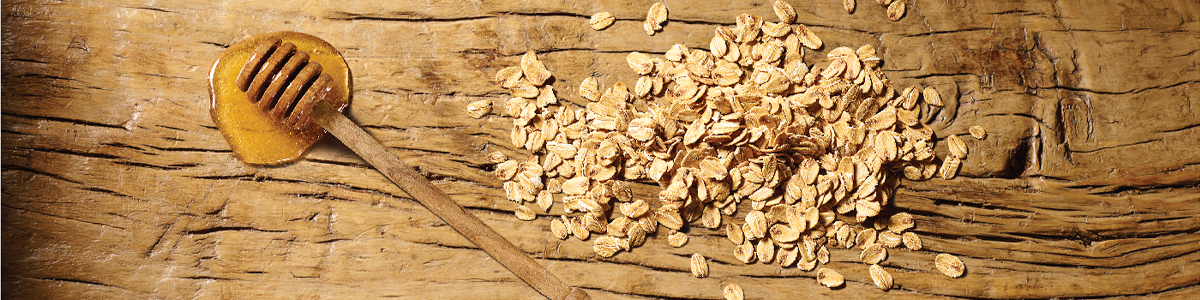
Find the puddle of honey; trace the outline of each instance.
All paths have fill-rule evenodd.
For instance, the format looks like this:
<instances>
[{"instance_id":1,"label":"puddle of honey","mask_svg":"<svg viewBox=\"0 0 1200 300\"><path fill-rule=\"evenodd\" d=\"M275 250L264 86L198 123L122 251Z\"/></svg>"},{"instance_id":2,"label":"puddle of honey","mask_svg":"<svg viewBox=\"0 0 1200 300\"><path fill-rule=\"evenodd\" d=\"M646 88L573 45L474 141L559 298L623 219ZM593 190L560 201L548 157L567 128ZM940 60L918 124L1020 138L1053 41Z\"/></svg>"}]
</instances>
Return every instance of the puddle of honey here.
<instances>
[{"instance_id":1,"label":"puddle of honey","mask_svg":"<svg viewBox=\"0 0 1200 300\"><path fill-rule=\"evenodd\" d=\"M315 36L296 32L277 32L250 37L224 50L214 63L209 76L212 100L210 114L237 157L246 163L260 165L278 165L296 160L325 134L324 130L310 120L299 129L277 122L250 100L245 92L238 89L236 80L243 66L261 41L270 36L278 37L284 42L292 42L299 50L310 54L310 61L319 63L323 68L323 73L331 76L334 82L332 95L324 100L340 110L345 107L349 99L350 83L349 70L343 58L331 44Z\"/></svg>"}]
</instances>

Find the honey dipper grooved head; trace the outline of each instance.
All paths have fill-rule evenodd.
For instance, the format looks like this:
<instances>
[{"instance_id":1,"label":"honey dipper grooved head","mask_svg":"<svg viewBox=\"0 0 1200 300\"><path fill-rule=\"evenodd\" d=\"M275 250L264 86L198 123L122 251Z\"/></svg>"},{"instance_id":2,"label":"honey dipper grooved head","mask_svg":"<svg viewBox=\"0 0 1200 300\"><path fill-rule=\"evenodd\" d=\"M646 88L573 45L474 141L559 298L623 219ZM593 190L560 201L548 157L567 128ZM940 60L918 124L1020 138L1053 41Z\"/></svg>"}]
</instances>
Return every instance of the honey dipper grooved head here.
<instances>
[{"instance_id":1,"label":"honey dipper grooved head","mask_svg":"<svg viewBox=\"0 0 1200 300\"><path fill-rule=\"evenodd\" d=\"M269 37L258 44L254 52L243 67L237 79L238 87L247 93L247 97L275 120L296 128L310 121L306 118L314 102L326 98L333 80L326 74L321 74L322 68L319 63L310 62L308 53L298 51L292 42L284 42L276 37Z\"/></svg>"},{"instance_id":2,"label":"honey dipper grooved head","mask_svg":"<svg viewBox=\"0 0 1200 300\"><path fill-rule=\"evenodd\" d=\"M214 121L239 158L248 163L273 165L295 160L324 134L324 130L310 120L308 115L316 101L326 101L339 110L345 107L349 98L350 76L344 60L332 45L312 35L294 32L277 32L248 38L226 49L214 64L210 74L210 92L213 97L211 112Z\"/></svg>"}]
</instances>

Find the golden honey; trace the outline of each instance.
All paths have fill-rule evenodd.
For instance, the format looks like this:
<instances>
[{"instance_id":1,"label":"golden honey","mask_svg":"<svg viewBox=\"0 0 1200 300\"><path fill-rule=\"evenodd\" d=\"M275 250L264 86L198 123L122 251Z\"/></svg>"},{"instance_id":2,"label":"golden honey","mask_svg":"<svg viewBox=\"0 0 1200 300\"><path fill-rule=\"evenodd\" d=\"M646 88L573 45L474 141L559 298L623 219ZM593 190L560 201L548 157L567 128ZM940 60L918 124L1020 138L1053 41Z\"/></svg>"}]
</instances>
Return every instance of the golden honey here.
<instances>
[{"instance_id":1,"label":"golden honey","mask_svg":"<svg viewBox=\"0 0 1200 300\"><path fill-rule=\"evenodd\" d=\"M324 130L310 121L299 128L293 128L273 119L255 103L251 102L246 93L238 88L236 80L243 67L261 41L271 36L279 37L283 42L292 42L300 50L310 55L309 60L320 64L323 68L323 73L331 76L334 81L332 94L324 100L339 109L344 108L349 101L350 81L349 70L343 58L331 44L315 36L296 32L278 32L251 37L224 50L213 65L209 75L211 102L211 116L237 157L247 163L259 165L278 165L296 160L325 134Z\"/></svg>"}]
</instances>

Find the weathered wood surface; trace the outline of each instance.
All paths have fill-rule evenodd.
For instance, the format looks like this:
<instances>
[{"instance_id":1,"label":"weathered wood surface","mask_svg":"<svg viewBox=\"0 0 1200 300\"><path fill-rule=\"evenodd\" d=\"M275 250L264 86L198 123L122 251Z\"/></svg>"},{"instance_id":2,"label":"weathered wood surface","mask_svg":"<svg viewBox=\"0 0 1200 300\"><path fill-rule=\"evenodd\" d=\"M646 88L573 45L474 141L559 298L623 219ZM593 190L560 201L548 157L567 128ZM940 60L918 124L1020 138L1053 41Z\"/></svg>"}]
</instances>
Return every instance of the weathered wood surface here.
<instances>
[{"instance_id":1,"label":"weathered wood surface","mask_svg":"<svg viewBox=\"0 0 1200 300\"><path fill-rule=\"evenodd\" d=\"M3 2L3 293L10 298L537 298L536 293L335 141L322 142L303 161L279 167L255 167L238 162L208 116L207 71L219 51L253 34L290 30L318 35L340 48L353 72L354 92L348 115L465 206L572 286L584 287L595 298L718 298L725 283L740 283L749 298L1026 298L1147 296L1157 298L1189 298L1200 292L1200 62L1200 5L1193 1L912 1L902 21L887 21L883 7L861 0L857 12L848 16L837 1L788 1L826 42L825 48L870 44L880 49L888 75L900 86L927 84L941 89L948 106L927 119L940 135L965 134L970 125L982 125L990 131L988 140L964 139L972 150L958 179L903 183L894 210L915 213L926 250L894 251L886 263L898 287L886 293L875 288L853 250L833 250L831 267L847 276L847 287L830 291L816 283L813 272L737 263L730 243L713 231L692 228L689 245L672 249L661 236L611 259L596 258L589 242L556 240L548 233L549 216L530 222L518 221L483 156L496 150L527 157L508 143L509 118L493 116L477 120L464 115L466 103L481 99L504 101L505 92L490 82L496 70L517 64L524 51L538 51L557 79L560 98L581 103L574 89L583 78L594 75L604 84L635 81L624 60L629 51L662 53L675 43L705 48L715 25L730 25L740 12L774 18L768 1L669 1L670 19L663 32L647 37L641 26L649 1L428 1L314 1L298 4L269 1L97 1L63 2L7 1ZM932 257L942 251L960 256L969 268L964 278L950 280L933 269ZM696 279L687 272L688 256L699 252L713 259L710 278ZM619 21L605 32L588 29L587 16L601 11L611 11ZM658 187L639 185L639 195L650 198Z\"/></svg>"}]
</instances>

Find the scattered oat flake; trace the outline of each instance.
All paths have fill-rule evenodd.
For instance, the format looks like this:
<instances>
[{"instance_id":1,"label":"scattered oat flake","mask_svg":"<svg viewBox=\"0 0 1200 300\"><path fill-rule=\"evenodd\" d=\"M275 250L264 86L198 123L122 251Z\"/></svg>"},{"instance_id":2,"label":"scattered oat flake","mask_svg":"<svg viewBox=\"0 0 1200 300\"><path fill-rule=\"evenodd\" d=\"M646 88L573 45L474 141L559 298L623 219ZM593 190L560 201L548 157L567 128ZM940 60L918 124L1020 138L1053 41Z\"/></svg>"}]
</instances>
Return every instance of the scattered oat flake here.
<instances>
[{"instance_id":1,"label":"scattered oat flake","mask_svg":"<svg viewBox=\"0 0 1200 300\"><path fill-rule=\"evenodd\" d=\"M890 231L883 231L878 234L878 243L887 248L896 248L902 243L902 239L901 235L895 233Z\"/></svg>"},{"instance_id":2,"label":"scattered oat flake","mask_svg":"<svg viewBox=\"0 0 1200 300\"><path fill-rule=\"evenodd\" d=\"M941 178L948 180L953 179L956 175L960 166L961 162L959 158L955 156L946 157L939 171Z\"/></svg>"},{"instance_id":3,"label":"scattered oat flake","mask_svg":"<svg viewBox=\"0 0 1200 300\"><path fill-rule=\"evenodd\" d=\"M609 12L601 12L592 16L589 23L592 29L599 31L604 29L610 26L615 22L615 17Z\"/></svg>"},{"instance_id":4,"label":"scattered oat flake","mask_svg":"<svg viewBox=\"0 0 1200 300\"><path fill-rule=\"evenodd\" d=\"M800 231L794 229L790 226L781 223L776 225L772 226L769 232L772 239L776 242L782 244L796 241L799 237Z\"/></svg>"},{"instance_id":5,"label":"scattered oat flake","mask_svg":"<svg viewBox=\"0 0 1200 300\"><path fill-rule=\"evenodd\" d=\"M547 70L544 64L539 60L534 51L529 51L521 58L521 69L526 79L530 81L531 84L535 86L542 86L546 80L552 76L551 72Z\"/></svg>"},{"instance_id":6,"label":"scattered oat flake","mask_svg":"<svg viewBox=\"0 0 1200 300\"><path fill-rule=\"evenodd\" d=\"M926 86L922 92L922 96L925 102L930 105L940 107L944 106L939 93L935 88L931 86ZM902 3L902 0L893 3Z\"/></svg>"},{"instance_id":7,"label":"scattered oat flake","mask_svg":"<svg viewBox=\"0 0 1200 300\"><path fill-rule=\"evenodd\" d=\"M665 227L676 230L680 229L684 225L683 220L681 216L678 212L661 209L655 212L655 216L658 223Z\"/></svg>"},{"instance_id":8,"label":"scattered oat flake","mask_svg":"<svg viewBox=\"0 0 1200 300\"><path fill-rule=\"evenodd\" d=\"M519 67L507 67L497 72L495 79L496 83L502 87L507 88L513 88L519 83L523 76L522 71Z\"/></svg>"},{"instance_id":9,"label":"scattered oat flake","mask_svg":"<svg viewBox=\"0 0 1200 300\"><path fill-rule=\"evenodd\" d=\"M844 277L839 273L831 269L826 268L822 268L817 271L816 279L819 283L824 286L831 288L835 287L840 286L844 283Z\"/></svg>"},{"instance_id":10,"label":"scattered oat flake","mask_svg":"<svg viewBox=\"0 0 1200 300\"><path fill-rule=\"evenodd\" d=\"M743 300L744 296L742 288L736 284L730 284L725 286L723 290L723 294L726 300Z\"/></svg>"},{"instance_id":11,"label":"scattered oat flake","mask_svg":"<svg viewBox=\"0 0 1200 300\"><path fill-rule=\"evenodd\" d=\"M958 258L949 254L944 253L936 255L935 259L935 266L945 275L952 278L957 278L963 275L965 271L965 267L962 261Z\"/></svg>"},{"instance_id":12,"label":"scattered oat flake","mask_svg":"<svg viewBox=\"0 0 1200 300\"><path fill-rule=\"evenodd\" d=\"M481 118L487 114L491 112L492 104L490 100L481 100L472 102L467 105L467 111L469 116L476 119Z\"/></svg>"},{"instance_id":13,"label":"scattered oat flake","mask_svg":"<svg viewBox=\"0 0 1200 300\"><path fill-rule=\"evenodd\" d=\"M811 259L813 260L802 260L798 262L797 263L798 268L803 271L811 271L816 268L817 265L819 261L815 259Z\"/></svg>"},{"instance_id":14,"label":"scattered oat flake","mask_svg":"<svg viewBox=\"0 0 1200 300\"><path fill-rule=\"evenodd\" d=\"M653 90L653 85L654 79L648 76L641 76L635 85L635 91L634 95L638 98L645 98L650 95Z\"/></svg>"},{"instance_id":15,"label":"scattered oat flake","mask_svg":"<svg viewBox=\"0 0 1200 300\"><path fill-rule=\"evenodd\" d=\"M686 233L676 231L667 236L668 241L671 246L677 248L684 246L688 241L688 237Z\"/></svg>"},{"instance_id":16,"label":"scattered oat flake","mask_svg":"<svg viewBox=\"0 0 1200 300\"><path fill-rule=\"evenodd\" d=\"M752 243L747 241L734 249L734 254L737 259L745 264L749 264L755 261L755 249Z\"/></svg>"},{"instance_id":17,"label":"scattered oat flake","mask_svg":"<svg viewBox=\"0 0 1200 300\"><path fill-rule=\"evenodd\" d=\"M622 203L621 209L623 214L627 217L632 218L637 218L642 216L646 214L649 210L649 205L644 201L639 199L632 202L626 203Z\"/></svg>"},{"instance_id":18,"label":"scattered oat flake","mask_svg":"<svg viewBox=\"0 0 1200 300\"><path fill-rule=\"evenodd\" d=\"M652 59L645 54L637 52L631 52L627 57L627 61L630 67L636 72L640 75L646 75L654 70L654 63Z\"/></svg>"},{"instance_id":19,"label":"scattered oat flake","mask_svg":"<svg viewBox=\"0 0 1200 300\"><path fill-rule=\"evenodd\" d=\"M772 262L775 256L775 244L769 239L761 239L755 247L757 251L756 253L759 261L765 264Z\"/></svg>"},{"instance_id":20,"label":"scattered oat flake","mask_svg":"<svg viewBox=\"0 0 1200 300\"><path fill-rule=\"evenodd\" d=\"M983 127L976 125L969 128L969 130L970 134L975 138L979 140L983 140L987 137L987 133L985 131Z\"/></svg>"},{"instance_id":21,"label":"scattered oat flake","mask_svg":"<svg viewBox=\"0 0 1200 300\"><path fill-rule=\"evenodd\" d=\"M545 212L549 212L550 209L553 203L553 197L550 191L546 190L542 190L536 197L536 204Z\"/></svg>"},{"instance_id":22,"label":"scattered oat flake","mask_svg":"<svg viewBox=\"0 0 1200 300\"><path fill-rule=\"evenodd\" d=\"M491 153L487 156L487 160L493 163L498 163L496 164L502 163L508 160L508 156L502 152L498 151L496 151Z\"/></svg>"},{"instance_id":23,"label":"scattered oat flake","mask_svg":"<svg viewBox=\"0 0 1200 300\"><path fill-rule=\"evenodd\" d=\"M518 172L519 162L512 160L507 160L497 165L494 172L498 179L503 180L509 180L513 178Z\"/></svg>"},{"instance_id":24,"label":"scattered oat flake","mask_svg":"<svg viewBox=\"0 0 1200 300\"><path fill-rule=\"evenodd\" d=\"M887 11L888 18L893 21L897 21L901 19L904 15L906 9L905 0L895 0L888 6Z\"/></svg>"},{"instance_id":25,"label":"scattered oat flake","mask_svg":"<svg viewBox=\"0 0 1200 300\"><path fill-rule=\"evenodd\" d=\"M741 245L745 242L745 238L743 234L742 227L735 225L731 223L726 223L725 227L727 238L732 242L737 245Z\"/></svg>"},{"instance_id":26,"label":"scattered oat flake","mask_svg":"<svg viewBox=\"0 0 1200 300\"><path fill-rule=\"evenodd\" d=\"M847 12L848 13L853 14L854 11L856 6L856 1L854 0L844 0L843 3L844 8Z\"/></svg>"},{"instance_id":27,"label":"scattered oat flake","mask_svg":"<svg viewBox=\"0 0 1200 300\"><path fill-rule=\"evenodd\" d=\"M895 214L888 218L888 230L894 233L902 233L906 230L913 228L915 225L915 221L914 217L910 214L906 212L901 212L896 214Z\"/></svg>"},{"instance_id":28,"label":"scattered oat flake","mask_svg":"<svg viewBox=\"0 0 1200 300\"><path fill-rule=\"evenodd\" d=\"M577 238L582 241L590 238L590 232L587 228L582 222L582 218L574 218L565 224L571 233Z\"/></svg>"},{"instance_id":29,"label":"scattered oat flake","mask_svg":"<svg viewBox=\"0 0 1200 300\"><path fill-rule=\"evenodd\" d=\"M631 224L630 228L626 234L630 244L633 247L641 246L644 242L646 237L646 230L641 226L641 222L636 224Z\"/></svg>"},{"instance_id":30,"label":"scattered oat flake","mask_svg":"<svg viewBox=\"0 0 1200 300\"><path fill-rule=\"evenodd\" d=\"M690 265L690 269L693 276L699 278L703 278L708 276L709 272L708 264L706 258L698 253L691 255Z\"/></svg>"},{"instance_id":31,"label":"scattered oat flake","mask_svg":"<svg viewBox=\"0 0 1200 300\"><path fill-rule=\"evenodd\" d=\"M539 95L540 91L537 87L523 80L511 89L511 94L516 97L524 98L529 99L535 99Z\"/></svg>"},{"instance_id":32,"label":"scattered oat flake","mask_svg":"<svg viewBox=\"0 0 1200 300\"><path fill-rule=\"evenodd\" d=\"M782 23L786 24L790 24L795 22L797 16L795 11L793 7L789 4L781 0L776 0L773 7L775 13Z\"/></svg>"},{"instance_id":33,"label":"scattered oat flake","mask_svg":"<svg viewBox=\"0 0 1200 300\"><path fill-rule=\"evenodd\" d=\"M911 249L909 250L917 251L922 249L922 243L918 235L913 232L905 232L901 237L906 248Z\"/></svg>"},{"instance_id":34,"label":"scattered oat flake","mask_svg":"<svg viewBox=\"0 0 1200 300\"><path fill-rule=\"evenodd\" d=\"M588 77L582 81L581 85L579 89L579 94L586 99L592 101L598 101L601 95L598 83L594 77Z\"/></svg>"},{"instance_id":35,"label":"scattered oat flake","mask_svg":"<svg viewBox=\"0 0 1200 300\"><path fill-rule=\"evenodd\" d=\"M883 290L888 290L892 287L893 283L893 278L885 269L880 266L876 264L872 264L869 269L871 277L876 286Z\"/></svg>"},{"instance_id":36,"label":"scattered oat flake","mask_svg":"<svg viewBox=\"0 0 1200 300\"><path fill-rule=\"evenodd\" d=\"M877 264L887 258L887 250L880 244L871 244L866 246L860 254L860 258L864 263L871 264Z\"/></svg>"},{"instance_id":37,"label":"scattered oat flake","mask_svg":"<svg viewBox=\"0 0 1200 300\"><path fill-rule=\"evenodd\" d=\"M744 228L744 233L748 238L759 239L764 236L767 229L765 215L760 211L752 211L746 215L746 227Z\"/></svg>"},{"instance_id":38,"label":"scattered oat flake","mask_svg":"<svg viewBox=\"0 0 1200 300\"><path fill-rule=\"evenodd\" d=\"M827 247L823 246L821 246L817 251L816 256L816 260L822 264L827 264L829 261L830 257L830 253Z\"/></svg>"},{"instance_id":39,"label":"scattered oat flake","mask_svg":"<svg viewBox=\"0 0 1200 300\"><path fill-rule=\"evenodd\" d=\"M611 257L621 250L621 242L617 238L609 236L603 236L595 240L593 248L594 252L603 257Z\"/></svg>"},{"instance_id":40,"label":"scattered oat flake","mask_svg":"<svg viewBox=\"0 0 1200 300\"><path fill-rule=\"evenodd\" d=\"M647 18L646 22L651 25L654 30L661 30L661 24L668 19L668 11L666 7L661 3L656 3L652 5L647 14Z\"/></svg>"},{"instance_id":41,"label":"scattered oat flake","mask_svg":"<svg viewBox=\"0 0 1200 300\"><path fill-rule=\"evenodd\" d=\"M570 236L570 232L563 221L557 218L552 219L550 228L553 235L560 240L564 240Z\"/></svg>"},{"instance_id":42,"label":"scattered oat flake","mask_svg":"<svg viewBox=\"0 0 1200 300\"><path fill-rule=\"evenodd\" d=\"M714 36L710 41L709 48L713 56L718 57L723 57L728 53L728 49L727 42L722 38L718 36Z\"/></svg>"},{"instance_id":43,"label":"scattered oat flake","mask_svg":"<svg viewBox=\"0 0 1200 300\"><path fill-rule=\"evenodd\" d=\"M525 206L520 206L515 209L515 213L518 219L528 221L536 219L536 213L531 209Z\"/></svg>"},{"instance_id":44,"label":"scattered oat flake","mask_svg":"<svg viewBox=\"0 0 1200 300\"><path fill-rule=\"evenodd\" d=\"M868 245L876 243L877 237L877 233L875 229L871 228L867 228L859 232L856 238L856 243L860 248L864 248Z\"/></svg>"},{"instance_id":45,"label":"scattered oat flake","mask_svg":"<svg viewBox=\"0 0 1200 300\"><path fill-rule=\"evenodd\" d=\"M553 86L549 85L544 85L539 91L539 95L536 100L537 107L546 107L551 104L557 104L557 97L554 91Z\"/></svg>"},{"instance_id":46,"label":"scattered oat flake","mask_svg":"<svg viewBox=\"0 0 1200 300\"><path fill-rule=\"evenodd\" d=\"M964 158L968 153L968 149L964 141L963 141L955 135L950 135L946 140L948 143L948 149L952 156L960 158Z\"/></svg>"},{"instance_id":47,"label":"scattered oat flake","mask_svg":"<svg viewBox=\"0 0 1200 300\"><path fill-rule=\"evenodd\" d=\"M794 265L799 257L799 252L797 248L793 247L794 248L781 248L777 253L776 260L781 268L786 268Z\"/></svg>"}]
</instances>

